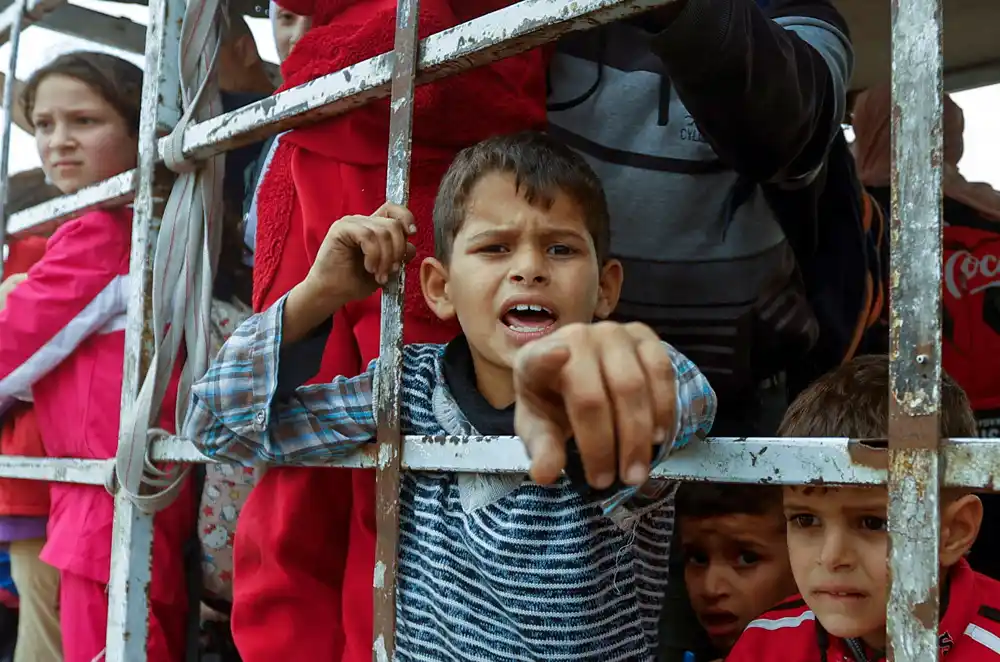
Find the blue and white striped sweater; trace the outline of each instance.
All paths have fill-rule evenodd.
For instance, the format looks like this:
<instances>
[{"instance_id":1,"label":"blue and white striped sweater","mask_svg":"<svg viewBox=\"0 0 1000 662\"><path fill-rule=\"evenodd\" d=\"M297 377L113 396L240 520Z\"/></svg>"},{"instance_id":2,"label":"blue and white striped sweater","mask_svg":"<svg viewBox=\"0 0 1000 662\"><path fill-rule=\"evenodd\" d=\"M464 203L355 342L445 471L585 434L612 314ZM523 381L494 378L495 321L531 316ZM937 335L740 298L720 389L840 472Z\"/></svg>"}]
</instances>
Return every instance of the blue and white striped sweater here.
<instances>
[{"instance_id":1,"label":"blue and white striped sweater","mask_svg":"<svg viewBox=\"0 0 1000 662\"><path fill-rule=\"evenodd\" d=\"M565 480L554 486L539 486L525 479L473 508L463 501L463 474L425 473L405 473L401 484L396 657L402 662L431 662L487 660L651 660L656 649L658 620L666 586L674 516L671 489L645 490L608 515L597 501L587 500ZM298 388L290 396L279 388L280 361L299 366L304 360L280 349L283 303L251 318L232 336L205 377L195 385L185 433L210 457L249 464L343 455L376 438L371 394L376 365L358 377ZM421 345L404 348L402 426L404 434L430 435L453 434L471 429L448 390L443 374L444 345ZM680 424L677 445L707 433L715 412L715 396L704 377L685 357L670 349L678 377Z\"/></svg>"}]
</instances>

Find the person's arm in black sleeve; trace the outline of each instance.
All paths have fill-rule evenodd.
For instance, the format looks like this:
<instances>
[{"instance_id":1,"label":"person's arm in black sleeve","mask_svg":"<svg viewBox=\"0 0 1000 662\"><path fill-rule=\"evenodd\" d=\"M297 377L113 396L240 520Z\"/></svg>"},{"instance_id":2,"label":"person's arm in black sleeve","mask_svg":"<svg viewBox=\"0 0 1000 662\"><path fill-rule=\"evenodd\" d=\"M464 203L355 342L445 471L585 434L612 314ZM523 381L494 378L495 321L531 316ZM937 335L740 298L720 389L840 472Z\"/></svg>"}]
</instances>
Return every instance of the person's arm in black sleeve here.
<instances>
[{"instance_id":1,"label":"person's arm in black sleeve","mask_svg":"<svg viewBox=\"0 0 1000 662\"><path fill-rule=\"evenodd\" d=\"M680 5L649 17L662 29L653 45L682 101L723 162L758 182L810 179L823 162L829 145L838 130L846 108L846 91L854 61L846 24L829 0L770 0L767 10L760 8L755 0L680 0Z\"/></svg>"}]
</instances>

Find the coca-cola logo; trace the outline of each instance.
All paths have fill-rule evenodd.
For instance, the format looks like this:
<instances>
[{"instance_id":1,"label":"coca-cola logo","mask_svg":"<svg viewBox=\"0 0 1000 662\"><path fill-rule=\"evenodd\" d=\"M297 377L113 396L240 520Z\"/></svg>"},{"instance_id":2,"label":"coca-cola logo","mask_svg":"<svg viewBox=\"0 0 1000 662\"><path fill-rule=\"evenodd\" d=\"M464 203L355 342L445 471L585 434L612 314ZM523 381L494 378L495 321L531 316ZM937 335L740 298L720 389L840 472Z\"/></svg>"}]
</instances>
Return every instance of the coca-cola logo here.
<instances>
[{"instance_id":1,"label":"coca-cola logo","mask_svg":"<svg viewBox=\"0 0 1000 662\"><path fill-rule=\"evenodd\" d=\"M988 288L1000 286L1000 257L993 254L987 254L980 256L974 255L967 251L955 251L947 260L945 266L945 286L949 294L957 299L966 294L973 295Z\"/></svg>"}]
</instances>

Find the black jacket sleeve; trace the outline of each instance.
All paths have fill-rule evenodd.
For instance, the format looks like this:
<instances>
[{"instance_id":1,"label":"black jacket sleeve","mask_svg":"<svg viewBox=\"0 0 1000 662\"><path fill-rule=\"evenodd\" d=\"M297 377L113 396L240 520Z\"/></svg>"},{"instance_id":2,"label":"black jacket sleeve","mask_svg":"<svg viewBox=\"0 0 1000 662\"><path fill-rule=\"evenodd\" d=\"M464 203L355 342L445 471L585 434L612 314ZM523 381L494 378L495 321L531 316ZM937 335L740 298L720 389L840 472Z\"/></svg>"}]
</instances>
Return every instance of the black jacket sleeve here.
<instances>
[{"instance_id":1,"label":"black jacket sleeve","mask_svg":"<svg viewBox=\"0 0 1000 662\"><path fill-rule=\"evenodd\" d=\"M811 177L823 163L828 146L839 127L846 105L846 86L851 74L852 58L847 25L829 0L769 0L763 10L755 0L686 0L686 6L656 38L654 47L682 101L722 161L756 182L790 182Z\"/></svg>"}]
</instances>

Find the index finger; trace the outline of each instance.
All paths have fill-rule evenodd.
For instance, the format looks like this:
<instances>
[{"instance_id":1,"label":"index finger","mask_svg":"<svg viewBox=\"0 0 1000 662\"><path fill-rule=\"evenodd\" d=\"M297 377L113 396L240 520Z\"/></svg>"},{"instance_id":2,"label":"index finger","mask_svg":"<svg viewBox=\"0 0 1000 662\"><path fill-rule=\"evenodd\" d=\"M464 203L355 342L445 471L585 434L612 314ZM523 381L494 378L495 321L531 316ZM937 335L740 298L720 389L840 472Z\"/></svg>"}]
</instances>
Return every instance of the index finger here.
<instances>
[{"instance_id":1,"label":"index finger","mask_svg":"<svg viewBox=\"0 0 1000 662\"><path fill-rule=\"evenodd\" d=\"M403 223L408 233L412 234L416 229L415 219L412 213L405 207L389 202L385 202L382 206L371 215L376 216L380 216L394 219Z\"/></svg>"}]
</instances>

